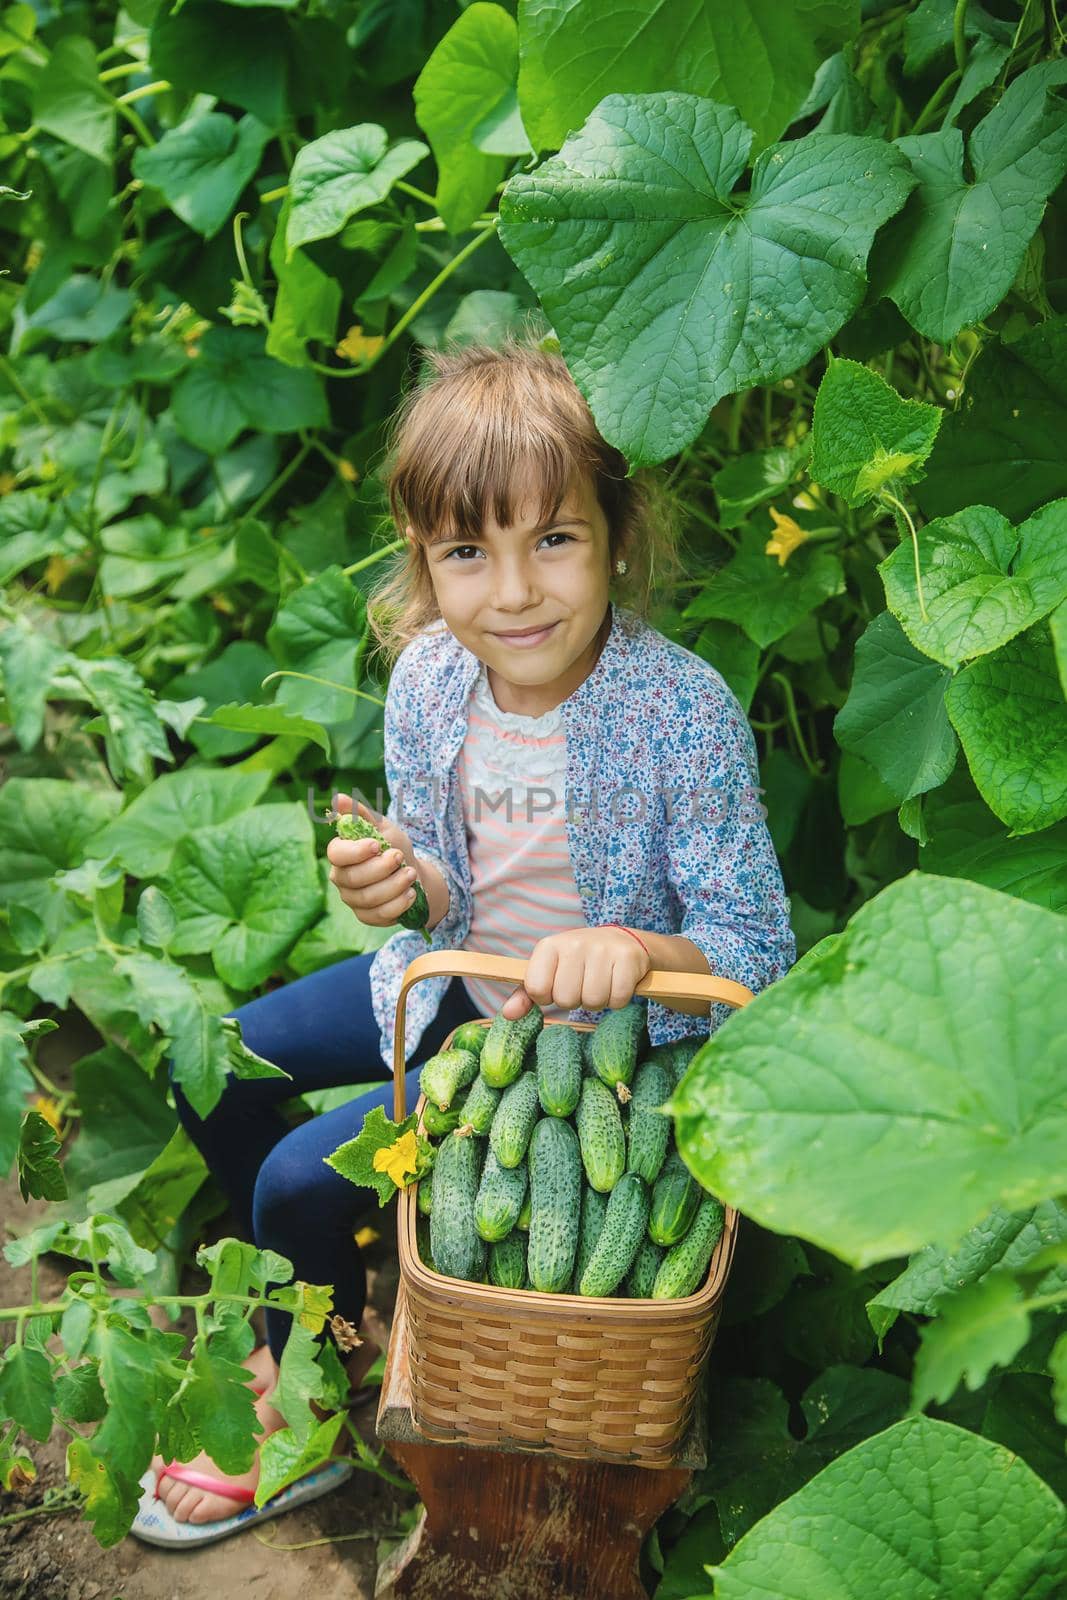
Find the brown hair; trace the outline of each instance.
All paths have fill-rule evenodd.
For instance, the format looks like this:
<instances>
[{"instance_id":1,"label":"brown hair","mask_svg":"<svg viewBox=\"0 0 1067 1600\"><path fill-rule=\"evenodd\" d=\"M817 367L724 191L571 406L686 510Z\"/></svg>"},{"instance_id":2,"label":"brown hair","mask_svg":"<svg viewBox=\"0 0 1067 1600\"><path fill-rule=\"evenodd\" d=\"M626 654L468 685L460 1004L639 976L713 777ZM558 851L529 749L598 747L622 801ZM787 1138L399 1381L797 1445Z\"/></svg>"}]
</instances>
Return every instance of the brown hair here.
<instances>
[{"instance_id":1,"label":"brown hair","mask_svg":"<svg viewBox=\"0 0 1067 1600\"><path fill-rule=\"evenodd\" d=\"M398 534L410 523L415 535L370 595L367 614L380 651L392 661L412 638L440 617L422 541L446 527L469 539L480 534L490 507L500 527L514 522L513 490L524 467L541 487L541 518L555 516L576 470L589 474L608 526L612 598L630 609L647 614L656 590L669 591L680 570L675 508L660 475L644 469L627 476L627 458L600 436L588 406L563 360L529 336L508 335L499 347L477 344L425 352L417 382L403 398L391 424L385 458L379 472ZM624 554L628 569L624 576L615 575L615 560Z\"/></svg>"}]
</instances>

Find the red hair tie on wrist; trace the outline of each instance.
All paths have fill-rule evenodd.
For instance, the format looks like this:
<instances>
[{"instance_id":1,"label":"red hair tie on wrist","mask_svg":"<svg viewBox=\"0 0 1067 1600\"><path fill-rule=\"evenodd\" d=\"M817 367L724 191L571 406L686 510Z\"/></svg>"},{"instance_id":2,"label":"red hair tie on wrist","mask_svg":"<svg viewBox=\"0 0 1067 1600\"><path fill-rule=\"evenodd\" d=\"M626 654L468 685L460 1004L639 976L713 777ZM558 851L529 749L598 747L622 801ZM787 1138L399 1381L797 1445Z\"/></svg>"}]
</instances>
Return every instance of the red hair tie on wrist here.
<instances>
[{"instance_id":1,"label":"red hair tie on wrist","mask_svg":"<svg viewBox=\"0 0 1067 1600\"><path fill-rule=\"evenodd\" d=\"M651 966L652 963L651 956L649 951L640 938L633 930L623 925L616 922L610 922L600 926L618 928L626 932L639 943L648 957Z\"/></svg>"}]
</instances>

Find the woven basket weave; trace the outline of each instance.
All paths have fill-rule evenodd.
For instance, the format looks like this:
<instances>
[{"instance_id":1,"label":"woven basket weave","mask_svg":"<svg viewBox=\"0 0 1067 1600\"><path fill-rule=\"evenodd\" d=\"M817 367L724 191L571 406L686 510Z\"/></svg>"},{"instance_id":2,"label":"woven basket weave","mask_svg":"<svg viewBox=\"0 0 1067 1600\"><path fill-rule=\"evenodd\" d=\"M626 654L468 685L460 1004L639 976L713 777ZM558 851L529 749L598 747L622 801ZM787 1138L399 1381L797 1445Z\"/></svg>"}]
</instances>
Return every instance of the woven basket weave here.
<instances>
[{"instance_id":1,"label":"woven basket weave","mask_svg":"<svg viewBox=\"0 0 1067 1600\"><path fill-rule=\"evenodd\" d=\"M398 1196L399 1268L408 1298L413 1423L427 1439L624 1462L650 1467L668 1466L689 1425L702 1370L714 1336L736 1237L737 1213L729 1207L704 1285L688 1298L664 1301L597 1298L504 1289L447 1277L428 1268L418 1255L415 1184ZM407 968L398 1001L394 1061L395 1114L398 1121L406 1115L404 1033L405 996L414 983L432 976L469 976L520 984L527 964L517 959L458 951L420 955ZM637 985L635 996L658 1000L710 1000L741 1006L753 997L746 987L726 979L652 971Z\"/></svg>"}]
</instances>

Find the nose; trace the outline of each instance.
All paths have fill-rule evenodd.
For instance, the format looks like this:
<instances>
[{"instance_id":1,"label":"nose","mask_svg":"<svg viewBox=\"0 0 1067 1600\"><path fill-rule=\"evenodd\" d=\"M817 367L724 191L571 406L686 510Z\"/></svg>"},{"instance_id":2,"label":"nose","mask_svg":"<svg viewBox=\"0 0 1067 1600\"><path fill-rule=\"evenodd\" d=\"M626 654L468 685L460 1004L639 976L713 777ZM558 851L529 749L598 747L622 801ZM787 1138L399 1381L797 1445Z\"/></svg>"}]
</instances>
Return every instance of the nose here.
<instances>
[{"instance_id":1,"label":"nose","mask_svg":"<svg viewBox=\"0 0 1067 1600\"><path fill-rule=\"evenodd\" d=\"M523 554L500 556L495 563L495 576L493 604L499 611L508 613L527 609L536 604L539 597L534 587L528 563Z\"/></svg>"}]
</instances>

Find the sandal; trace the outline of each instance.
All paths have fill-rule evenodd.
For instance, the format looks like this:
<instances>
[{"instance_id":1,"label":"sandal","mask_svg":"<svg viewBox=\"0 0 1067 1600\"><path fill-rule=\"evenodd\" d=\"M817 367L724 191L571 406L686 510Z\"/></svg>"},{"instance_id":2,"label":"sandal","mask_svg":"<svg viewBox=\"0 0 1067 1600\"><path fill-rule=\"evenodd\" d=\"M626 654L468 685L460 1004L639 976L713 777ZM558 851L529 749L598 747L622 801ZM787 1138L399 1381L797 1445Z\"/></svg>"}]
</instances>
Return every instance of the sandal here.
<instances>
[{"instance_id":1,"label":"sandal","mask_svg":"<svg viewBox=\"0 0 1067 1600\"><path fill-rule=\"evenodd\" d=\"M181 1481L237 1502L243 1508L231 1517L204 1523L178 1522L158 1498L156 1474L149 1468L140 1480L143 1491L137 1514L130 1530L131 1534L145 1542L161 1547L190 1548L215 1542L245 1528L311 1501L340 1486L355 1470L351 1460L336 1458L281 1491L258 1509L254 1504L254 1491L229 1485L219 1479L185 1468L180 1462L165 1466L159 1476L169 1475Z\"/></svg>"}]
</instances>

